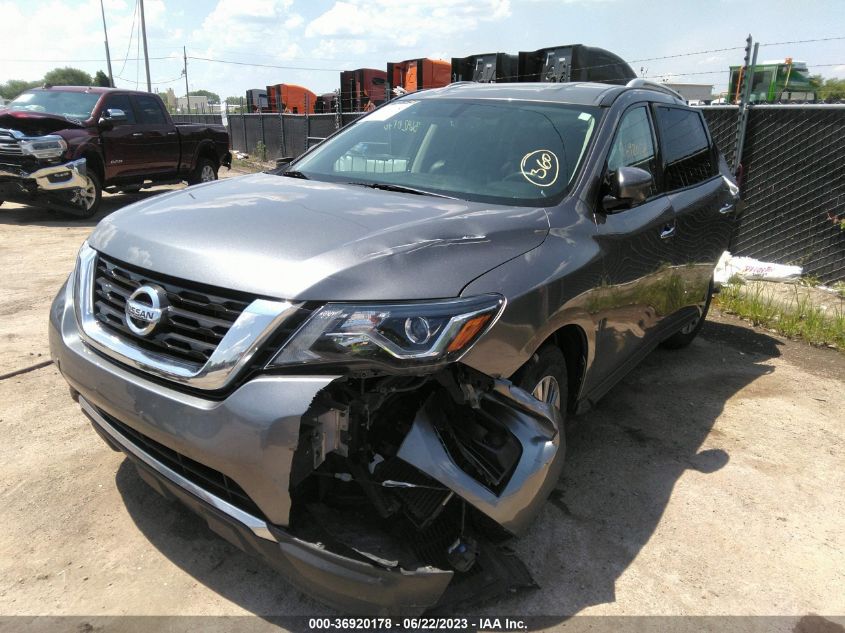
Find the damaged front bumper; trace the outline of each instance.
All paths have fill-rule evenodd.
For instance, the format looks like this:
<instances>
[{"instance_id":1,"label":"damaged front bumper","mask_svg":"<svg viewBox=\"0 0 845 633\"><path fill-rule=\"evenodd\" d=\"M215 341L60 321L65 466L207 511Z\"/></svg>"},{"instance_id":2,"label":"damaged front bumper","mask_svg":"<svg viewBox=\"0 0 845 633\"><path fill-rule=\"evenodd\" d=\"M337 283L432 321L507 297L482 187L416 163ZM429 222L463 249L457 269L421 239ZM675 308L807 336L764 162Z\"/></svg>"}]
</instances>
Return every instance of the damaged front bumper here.
<instances>
[{"instance_id":1,"label":"damaged front bumper","mask_svg":"<svg viewBox=\"0 0 845 633\"><path fill-rule=\"evenodd\" d=\"M435 605L452 578L452 572L431 568L424 568L411 571L382 569L365 560L358 560L331 552L319 543L312 543L297 538L263 519L242 510L187 478L143 450L125 436L85 399L80 397L80 406L100 435L115 449L124 451L137 466L140 475L149 485L163 496L178 500L206 520L212 530L242 550L263 560L275 568L299 588L317 599L343 610L365 613L403 611L420 611Z\"/></svg>"},{"instance_id":2,"label":"damaged front bumper","mask_svg":"<svg viewBox=\"0 0 845 633\"><path fill-rule=\"evenodd\" d=\"M495 545L500 538L521 532L535 516L557 480L564 460L559 412L503 381L491 381L485 388L460 385L468 399L457 404L435 380L427 380L411 397L392 387L373 388L366 403L344 400L343 394L352 391L341 376L262 375L247 381L223 399L207 399L151 380L100 355L82 341L74 312L72 290L62 289L50 309L50 353L95 429L111 447L127 454L146 481L161 494L178 499L203 517L213 530L237 546L267 561L302 591L345 612L368 614L418 613L450 601L468 599L483 589L487 598L502 590L532 584L528 573ZM363 432L378 435L380 457L354 467L351 455ZM398 403L414 402L406 413Z\"/></svg>"},{"instance_id":3,"label":"damaged front bumper","mask_svg":"<svg viewBox=\"0 0 845 633\"><path fill-rule=\"evenodd\" d=\"M8 185L16 185L21 194L29 194L41 192L50 192L69 191L85 187L87 183L87 170L86 159L81 158L62 164L44 167L29 172L16 165L0 163L0 183Z\"/></svg>"}]
</instances>

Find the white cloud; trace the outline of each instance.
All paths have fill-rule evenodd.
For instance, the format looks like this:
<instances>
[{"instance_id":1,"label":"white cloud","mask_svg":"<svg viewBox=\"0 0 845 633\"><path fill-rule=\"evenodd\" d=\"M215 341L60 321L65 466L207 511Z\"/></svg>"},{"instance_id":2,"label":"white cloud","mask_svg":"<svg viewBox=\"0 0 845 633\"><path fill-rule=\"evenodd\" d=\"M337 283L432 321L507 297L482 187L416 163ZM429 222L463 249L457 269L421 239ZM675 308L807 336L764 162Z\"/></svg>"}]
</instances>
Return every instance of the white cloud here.
<instances>
[{"instance_id":1,"label":"white cloud","mask_svg":"<svg viewBox=\"0 0 845 633\"><path fill-rule=\"evenodd\" d=\"M400 4L387 0L338 0L331 8L310 22L305 31L306 37L320 37L326 39L365 39L371 41L388 41L399 47L415 46L432 38L442 38L474 30L483 22L497 21L510 15L510 0L482 0L472 3L465 0L405 0Z\"/></svg>"},{"instance_id":2,"label":"white cloud","mask_svg":"<svg viewBox=\"0 0 845 633\"><path fill-rule=\"evenodd\" d=\"M107 71L103 41L103 28L99 0L85 0L76 4L53 0L48 2L26 3L0 2L0 13L4 25L15 27L4 29L2 41L2 56L23 61L4 61L0 67L0 82L10 79L36 80L55 67L71 66L82 69L92 75L98 70ZM115 76L123 69L124 76L133 80L138 76L141 88L146 86L143 62L136 63L135 58L138 52L136 34L129 47L130 33L137 33L139 18L135 17L133 29L134 1L120 0L105 0L105 8L113 70ZM154 47L172 46L175 41L181 41L178 30L169 27L164 0L145 0L145 13L151 58L164 56L167 52L155 51ZM181 64L157 60L151 62L153 80L175 77ZM116 80L118 85L127 86L127 81ZM61 30L65 27L73 32Z\"/></svg>"}]
</instances>

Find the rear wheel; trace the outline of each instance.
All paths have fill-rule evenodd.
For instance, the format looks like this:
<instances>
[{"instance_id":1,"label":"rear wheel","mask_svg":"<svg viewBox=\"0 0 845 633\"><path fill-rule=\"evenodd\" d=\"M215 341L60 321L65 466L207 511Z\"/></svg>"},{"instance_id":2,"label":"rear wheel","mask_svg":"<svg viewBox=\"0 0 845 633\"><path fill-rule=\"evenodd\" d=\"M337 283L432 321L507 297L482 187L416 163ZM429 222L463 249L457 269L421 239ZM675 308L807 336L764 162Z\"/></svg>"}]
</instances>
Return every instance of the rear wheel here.
<instances>
[{"instance_id":1,"label":"rear wheel","mask_svg":"<svg viewBox=\"0 0 845 633\"><path fill-rule=\"evenodd\" d=\"M676 333L671 336L662 343L663 347L669 349L680 349L690 345L696 337L703 326L710 306L713 294L713 281L711 280L707 290L707 294L703 308L699 316L686 324Z\"/></svg>"},{"instance_id":2,"label":"rear wheel","mask_svg":"<svg viewBox=\"0 0 845 633\"><path fill-rule=\"evenodd\" d=\"M188 183L191 185L207 182L211 182L218 179L218 167L215 162L208 158L200 158L194 170L188 178Z\"/></svg>"},{"instance_id":3,"label":"rear wheel","mask_svg":"<svg viewBox=\"0 0 845 633\"><path fill-rule=\"evenodd\" d=\"M555 406L559 411L566 427L568 396L568 377L565 358L562 352L557 346L549 344L538 350L514 378L515 384L543 402Z\"/></svg>"}]
</instances>

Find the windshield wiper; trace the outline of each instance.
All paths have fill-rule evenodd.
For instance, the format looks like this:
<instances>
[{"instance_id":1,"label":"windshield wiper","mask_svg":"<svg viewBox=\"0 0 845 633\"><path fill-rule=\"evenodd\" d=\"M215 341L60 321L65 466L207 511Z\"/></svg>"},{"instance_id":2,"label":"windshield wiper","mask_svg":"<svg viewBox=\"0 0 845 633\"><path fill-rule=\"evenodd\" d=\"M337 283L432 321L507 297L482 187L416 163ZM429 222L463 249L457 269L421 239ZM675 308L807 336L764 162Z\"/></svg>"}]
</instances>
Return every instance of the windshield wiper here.
<instances>
[{"instance_id":1,"label":"windshield wiper","mask_svg":"<svg viewBox=\"0 0 845 633\"><path fill-rule=\"evenodd\" d=\"M302 172L297 170L290 170L281 173L282 177L283 176L294 178L305 179L309 179L309 177Z\"/></svg>"},{"instance_id":2,"label":"windshield wiper","mask_svg":"<svg viewBox=\"0 0 845 633\"><path fill-rule=\"evenodd\" d=\"M454 199L453 197L428 191L396 184L373 182L350 182L346 184L367 187L380 190L412 194Z\"/></svg>"}]
</instances>

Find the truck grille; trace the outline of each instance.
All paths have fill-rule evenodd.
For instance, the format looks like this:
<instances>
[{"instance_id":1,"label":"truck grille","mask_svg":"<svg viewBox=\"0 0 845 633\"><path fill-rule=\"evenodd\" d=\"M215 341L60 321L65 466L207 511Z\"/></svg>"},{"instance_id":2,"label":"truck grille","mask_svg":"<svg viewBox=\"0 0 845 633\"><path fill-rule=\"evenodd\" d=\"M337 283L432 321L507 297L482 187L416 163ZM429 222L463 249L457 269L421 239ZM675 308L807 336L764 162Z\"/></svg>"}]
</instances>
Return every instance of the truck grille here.
<instances>
[{"instance_id":1,"label":"truck grille","mask_svg":"<svg viewBox=\"0 0 845 633\"><path fill-rule=\"evenodd\" d=\"M23 153L19 143L12 134L6 131L0 130L0 155L22 156Z\"/></svg>"},{"instance_id":2,"label":"truck grille","mask_svg":"<svg viewBox=\"0 0 845 633\"><path fill-rule=\"evenodd\" d=\"M99 254L94 282L94 314L98 321L110 331L132 340L135 345L170 356L181 361L187 361L204 365L230 328L250 302L241 296L225 296L223 291L208 291L198 285L176 280L138 269ZM129 329L125 321L125 303L134 290L145 284L154 284L164 289L170 306L166 317L152 336L140 337Z\"/></svg>"}]
</instances>

